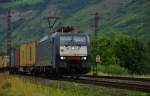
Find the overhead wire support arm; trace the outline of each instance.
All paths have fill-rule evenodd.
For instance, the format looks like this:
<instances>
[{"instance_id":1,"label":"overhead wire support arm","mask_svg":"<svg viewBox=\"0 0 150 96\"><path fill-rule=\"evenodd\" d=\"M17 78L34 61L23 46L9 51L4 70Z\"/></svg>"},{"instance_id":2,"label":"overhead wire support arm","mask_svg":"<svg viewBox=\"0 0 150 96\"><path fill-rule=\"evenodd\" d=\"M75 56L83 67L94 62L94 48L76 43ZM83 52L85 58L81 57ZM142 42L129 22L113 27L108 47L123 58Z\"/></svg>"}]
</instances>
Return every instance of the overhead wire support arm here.
<instances>
[{"instance_id":1,"label":"overhead wire support arm","mask_svg":"<svg viewBox=\"0 0 150 96\"><path fill-rule=\"evenodd\" d=\"M60 17L49 16L51 17L47 17L48 21L48 25L51 32L54 27L56 23L59 18ZM51 20L55 20L53 22L53 24ZM51 23L52 23L52 24L51 25ZM53 29L53 31L54 31L54 30Z\"/></svg>"}]
</instances>

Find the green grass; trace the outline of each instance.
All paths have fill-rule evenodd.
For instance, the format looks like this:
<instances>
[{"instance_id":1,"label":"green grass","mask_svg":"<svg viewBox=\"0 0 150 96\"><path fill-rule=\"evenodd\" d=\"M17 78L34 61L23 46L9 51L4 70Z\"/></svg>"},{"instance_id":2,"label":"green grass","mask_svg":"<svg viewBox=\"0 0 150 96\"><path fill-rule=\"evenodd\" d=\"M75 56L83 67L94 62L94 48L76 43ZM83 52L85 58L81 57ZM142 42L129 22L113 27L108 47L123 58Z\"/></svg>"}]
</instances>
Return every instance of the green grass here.
<instances>
[{"instance_id":1,"label":"green grass","mask_svg":"<svg viewBox=\"0 0 150 96\"><path fill-rule=\"evenodd\" d=\"M150 78L150 75L141 75L133 74L129 74L127 69L124 68L119 66L120 65L110 65L106 66L99 64L98 67L98 75L101 76L124 76L131 77L144 78ZM91 74L92 74L92 72L88 73Z\"/></svg>"},{"instance_id":2,"label":"green grass","mask_svg":"<svg viewBox=\"0 0 150 96\"><path fill-rule=\"evenodd\" d=\"M128 70L124 68L119 66L120 65L115 64L117 65L108 65L106 66L102 65L98 65L98 70L101 74L102 73L113 75L128 75Z\"/></svg>"},{"instance_id":3,"label":"green grass","mask_svg":"<svg viewBox=\"0 0 150 96\"><path fill-rule=\"evenodd\" d=\"M149 96L150 94L141 92L131 91L119 89L104 87L99 87L91 85L86 85L82 84L72 83L60 81L53 81L45 82L44 84L37 81L15 77L2 74L0 74L0 96Z\"/></svg>"}]
</instances>

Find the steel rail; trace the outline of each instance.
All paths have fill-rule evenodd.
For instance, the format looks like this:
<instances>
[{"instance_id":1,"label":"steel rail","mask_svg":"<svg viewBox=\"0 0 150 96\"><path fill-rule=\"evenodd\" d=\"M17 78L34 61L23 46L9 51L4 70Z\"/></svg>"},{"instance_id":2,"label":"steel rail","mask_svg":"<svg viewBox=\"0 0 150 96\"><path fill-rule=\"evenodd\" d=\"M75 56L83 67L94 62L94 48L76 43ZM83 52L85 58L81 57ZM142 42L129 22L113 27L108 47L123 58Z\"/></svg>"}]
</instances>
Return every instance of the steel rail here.
<instances>
[{"instance_id":1,"label":"steel rail","mask_svg":"<svg viewBox=\"0 0 150 96\"><path fill-rule=\"evenodd\" d=\"M97 76L87 75L82 76L84 77L88 77L93 78L91 77L96 78L103 79L101 78L109 79L113 79L126 80L132 80L137 81L150 82L150 78L144 78L134 77L130 77L116 76Z\"/></svg>"}]
</instances>

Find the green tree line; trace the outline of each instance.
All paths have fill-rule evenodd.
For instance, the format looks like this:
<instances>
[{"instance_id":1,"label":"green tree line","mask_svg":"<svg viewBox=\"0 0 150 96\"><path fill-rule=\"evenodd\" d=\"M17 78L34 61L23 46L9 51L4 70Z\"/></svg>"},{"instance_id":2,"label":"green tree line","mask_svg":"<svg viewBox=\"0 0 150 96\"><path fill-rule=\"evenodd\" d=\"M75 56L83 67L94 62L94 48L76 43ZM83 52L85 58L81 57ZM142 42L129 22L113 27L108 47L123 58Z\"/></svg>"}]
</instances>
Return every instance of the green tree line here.
<instances>
[{"instance_id":1,"label":"green tree line","mask_svg":"<svg viewBox=\"0 0 150 96\"><path fill-rule=\"evenodd\" d=\"M96 40L91 40L92 42L91 41L92 49L91 47L92 55L92 62L94 63L96 53L97 55L98 53L101 57L102 62L101 65L106 66L106 68L111 65L112 66L118 66L127 70L129 74L150 74L150 41L146 41L143 39L139 37L131 37L127 35L120 33L114 33L110 36L106 36L100 37Z\"/></svg>"}]
</instances>

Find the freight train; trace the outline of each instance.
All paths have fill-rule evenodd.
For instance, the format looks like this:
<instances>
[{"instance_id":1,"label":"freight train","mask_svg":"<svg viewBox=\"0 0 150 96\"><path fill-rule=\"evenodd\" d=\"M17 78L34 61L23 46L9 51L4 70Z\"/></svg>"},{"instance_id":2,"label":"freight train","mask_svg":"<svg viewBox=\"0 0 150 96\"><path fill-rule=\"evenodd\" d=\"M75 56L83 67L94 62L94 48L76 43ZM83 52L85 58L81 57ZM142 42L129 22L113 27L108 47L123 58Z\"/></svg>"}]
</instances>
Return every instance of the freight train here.
<instances>
[{"instance_id":1,"label":"freight train","mask_svg":"<svg viewBox=\"0 0 150 96\"><path fill-rule=\"evenodd\" d=\"M83 33L70 33L56 32L49 36L48 36L44 38L37 42L33 42L22 44L19 48L15 48L11 50L10 55L10 57L6 56L0 56L0 69L4 69L7 68L12 73L18 73L38 74L47 74L45 75L54 74L69 75L84 74L89 72L91 67L90 62L90 43L88 35ZM9 63L6 63L10 61L10 65L7 64Z\"/></svg>"}]
</instances>

